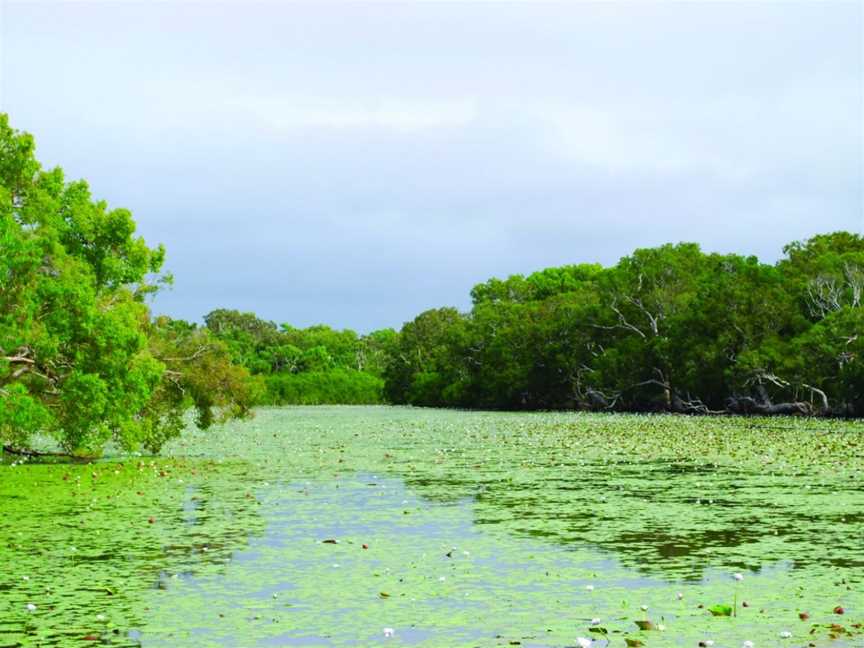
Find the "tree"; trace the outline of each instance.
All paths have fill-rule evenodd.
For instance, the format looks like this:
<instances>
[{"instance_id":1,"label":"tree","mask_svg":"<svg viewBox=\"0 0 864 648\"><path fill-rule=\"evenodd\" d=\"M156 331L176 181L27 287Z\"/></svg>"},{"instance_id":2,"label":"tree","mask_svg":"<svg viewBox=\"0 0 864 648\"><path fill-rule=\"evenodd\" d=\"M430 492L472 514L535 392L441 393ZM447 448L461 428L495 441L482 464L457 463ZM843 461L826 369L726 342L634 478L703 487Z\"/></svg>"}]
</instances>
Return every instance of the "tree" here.
<instances>
[{"instance_id":1,"label":"tree","mask_svg":"<svg viewBox=\"0 0 864 648\"><path fill-rule=\"evenodd\" d=\"M817 321L845 307L856 308L864 305L864 237L848 232L835 232L830 234L818 235L803 242L793 242L784 247L785 258L777 265L789 283L790 292L794 293L811 320Z\"/></svg>"},{"instance_id":2,"label":"tree","mask_svg":"<svg viewBox=\"0 0 864 648\"><path fill-rule=\"evenodd\" d=\"M457 404L461 399L461 388L466 378L461 358L466 328L465 318L454 308L449 307L425 311L403 327L393 354L385 371L386 395L391 402L427 405Z\"/></svg>"},{"instance_id":3,"label":"tree","mask_svg":"<svg viewBox=\"0 0 864 648\"><path fill-rule=\"evenodd\" d=\"M27 448L34 433L52 434L67 453L96 454L110 440L126 448L147 447L156 450L167 437L180 432L177 424L165 427L166 418L178 419L191 401L178 398L156 407L172 375L153 351L149 313L143 299L171 277L159 274L164 260L164 248L150 248L135 232L135 224L127 209L109 210L104 202L93 201L84 181L67 183L60 168L44 171L36 160L33 138L10 128L6 115L0 115L0 397L0 441L8 448ZM210 398L214 405L233 403L232 385L220 385ZM198 416L204 426L211 417Z\"/></svg>"},{"instance_id":4,"label":"tree","mask_svg":"<svg viewBox=\"0 0 864 648\"><path fill-rule=\"evenodd\" d=\"M571 265L503 279L493 278L472 288L473 309L463 315L452 309L430 310L404 326L385 373L387 394L394 402L517 409L580 407L589 409L694 413L731 412L859 415L864 413L861 354L864 337L864 237L840 231L785 246L785 258L771 266L751 257L703 253L697 244L684 243L637 250L608 269L593 265Z\"/></svg>"}]
</instances>

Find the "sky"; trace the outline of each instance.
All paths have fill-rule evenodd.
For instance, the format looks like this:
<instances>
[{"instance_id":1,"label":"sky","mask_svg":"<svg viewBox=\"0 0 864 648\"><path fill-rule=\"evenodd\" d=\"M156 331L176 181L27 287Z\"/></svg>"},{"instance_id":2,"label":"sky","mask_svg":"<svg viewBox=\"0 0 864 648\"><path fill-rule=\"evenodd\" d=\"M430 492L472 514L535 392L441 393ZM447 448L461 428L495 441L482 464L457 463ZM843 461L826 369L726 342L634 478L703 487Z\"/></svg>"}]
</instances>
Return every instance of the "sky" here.
<instances>
[{"instance_id":1,"label":"sky","mask_svg":"<svg viewBox=\"0 0 864 648\"><path fill-rule=\"evenodd\" d=\"M0 111L9 113L13 127L33 133L42 164L63 166L69 179L86 178L95 196L131 210L146 241L165 244L175 286L155 298L153 311L196 321L220 306L254 312L266 319L301 326L321 323L363 331L402 324L428 308L450 305L468 308L470 287L489 278L579 262L613 263L636 248L682 241L696 241L709 251L752 254L774 262L787 242L842 228L864 234L864 3L854 2L379 3L43 3L0 0Z\"/></svg>"}]
</instances>

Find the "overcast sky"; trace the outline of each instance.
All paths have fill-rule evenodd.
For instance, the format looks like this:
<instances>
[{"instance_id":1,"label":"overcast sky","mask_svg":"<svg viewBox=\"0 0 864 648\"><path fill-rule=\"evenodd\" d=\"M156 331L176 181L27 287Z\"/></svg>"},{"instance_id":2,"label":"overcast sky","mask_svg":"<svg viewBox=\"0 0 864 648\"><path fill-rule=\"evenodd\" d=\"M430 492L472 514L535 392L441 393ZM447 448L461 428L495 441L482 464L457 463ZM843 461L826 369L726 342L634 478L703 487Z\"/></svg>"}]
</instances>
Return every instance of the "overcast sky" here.
<instances>
[{"instance_id":1,"label":"overcast sky","mask_svg":"<svg viewBox=\"0 0 864 648\"><path fill-rule=\"evenodd\" d=\"M467 306L470 286L489 278L575 262L613 263L636 247L694 240L710 251L734 251L776 260L784 243L820 232L864 229L864 98L862 94L862 4L858 2L731 3L455 4L52 3L0 2L0 110L8 112L14 126L35 134L40 160L90 182L94 195L131 210L149 243L165 243L176 286L156 299L153 310L196 320L217 306L254 311L265 318L304 326L319 322L362 330L399 325L429 307Z\"/></svg>"}]
</instances>

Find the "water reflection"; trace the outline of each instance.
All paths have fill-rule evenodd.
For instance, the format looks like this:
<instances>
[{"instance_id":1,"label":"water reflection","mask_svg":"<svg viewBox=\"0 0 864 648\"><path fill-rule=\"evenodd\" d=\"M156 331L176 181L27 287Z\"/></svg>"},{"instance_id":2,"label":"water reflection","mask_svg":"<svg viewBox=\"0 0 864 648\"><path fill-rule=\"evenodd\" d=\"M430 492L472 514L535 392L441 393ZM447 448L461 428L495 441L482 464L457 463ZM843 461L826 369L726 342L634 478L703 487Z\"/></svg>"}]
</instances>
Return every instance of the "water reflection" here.
<instances>
[{"instance_id":1,"label":"water reflection","mask_svg":"<svg viewBox=\"0 0 864 648\"><path fill-rule=\"evenodd\" d=\"M377 645L384 642L430 646L572 646L597 617L617 646L628 636L653 645L693 646L707 637L720 645L776 645L780 631L792 631L798 644L828 641L825 625L840 620L847 626L862 620L864 509L859 436L798 437L782 432L739 437L731 444L728 423L685 419L486 414L376 408L263 409L254 421L187 435L169 449L175 459L82 466L0 466L0 645L83 646L84 636L117 646ZM731 602L736 595L752 604L734 619L712 617L705 608ZM669 626L663 635L637 630L643 604L654 621ZM737 570L746 574L738 590L729 575ZM840 636L834 646L854 646L855 638ZM848 610L841 620L832 612L836 604ZM812 615L806 625L797 620L801 609Z\"/></svg>"},{"instance_id":2,"label":"water reflection","mask_svg":"<svg viewBox=\"0 0 864 648\"><path fill-rule=\"evenodd\" d=\"M0 482L0 600L0 646L68 646L87 641L104 645L135 646L141 644L128 630L145 626L150 616L142 602L152 587L164 587L169 574L199 574L224 569L226 559L265 526L255 507L233 488L217 489L222 478L207 465L163 460L151 463L104 462L92 465L22 465L5 471ZM196 492L208 492L207 498L198 496ZM29 612L28 603L37 607Z\"/></svg>"}]
</instances>

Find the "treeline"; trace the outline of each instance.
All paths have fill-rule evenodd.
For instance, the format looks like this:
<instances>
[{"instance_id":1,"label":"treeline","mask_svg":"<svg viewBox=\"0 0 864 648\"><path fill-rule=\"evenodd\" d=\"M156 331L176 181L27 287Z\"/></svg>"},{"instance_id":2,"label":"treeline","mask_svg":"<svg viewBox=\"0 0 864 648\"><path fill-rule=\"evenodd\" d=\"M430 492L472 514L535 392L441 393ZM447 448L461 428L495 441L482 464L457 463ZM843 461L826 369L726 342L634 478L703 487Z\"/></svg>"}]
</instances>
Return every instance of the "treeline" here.
<instances>
[{"instance_id":1,"label":"treeline","mask_svg":"<svg viewBox=\"0 0 864 648\"><path fill-rule=\"evenodd\" d=\"M390 403L443 407L510 409L580 409L600 411L665 411L685 413L864 415L864 237L839 231L787 245L778 264L763 264L753 257L704 253L693 243L638 250L609 269L595 264L572 265L483 282L472 289L473 308L465 314L453 308L427 310L397 332L387 328L364 336L319 325L304 330L264 321L249 313L218 309L205 317L207 333L225 344L234 362L243 366L258 380L257 404Z\"/></svg>"},{"instance_id":2,"label":"treeline","mask_svg":"<svg viewBox=\"0 0 864 648\"><path fill-rule=\"evenodd\" d=\"M27 454L36 434L53 436L66 453L94 455L111 441L126 449L156 450L183 430L190 408L199 426L248 413L255 404L392 403L477 408L822 414L864 416L864 238L843 231L789 244L778 264L763 264L753 257L704 253L693 243L638 250L612 267L573 265L488 281L472 289L473 307L467 314L448 307L424 312L397 332L387 329L365 335L318 326L300 329L261 320L252 314L219 309L206 316L204 326L151 315L144 301L172 278L162 272L165 253L137 238L131 213L93 200L86 182L67 182L61 169L44 170L36 159L33 138L12 128L0 113L0 448Z\"/></svg>"},{"instance_id":3,"label":"treeline","mask_svg":"<svg viewBox=\"0 0 864 648\"><path fill-rule=\"evenodd\" d=\"M311 405L326 404L375 404L384 402L384 388L383 371L395 345L398 334L390 328L362 336L351 330L337 330L321 325L301 329L262 320L250 313L219 309L204 316L207 332L225 344L234 362L248 369L257 382L257 403L270 405L291 404Z\"/></svg>"},{"instance_id":4,"label":"treeline","mask_svg":"<svg viewBox=\"0 0 864 648\"><path fill-rule=\"evenodd\" d=\"M390 402L432 406L521 409L569 409L703 413L814 414L844 416L864 416L864 237L839 231L786 245L783 258L773 265L735 254L706 254L694 243L637 250L614 266L573 265L488 281L472 289L473 308L467 314L448 307L425 312L403 327L384 373L386 395Z\"/></svg>"}]
</instances>

